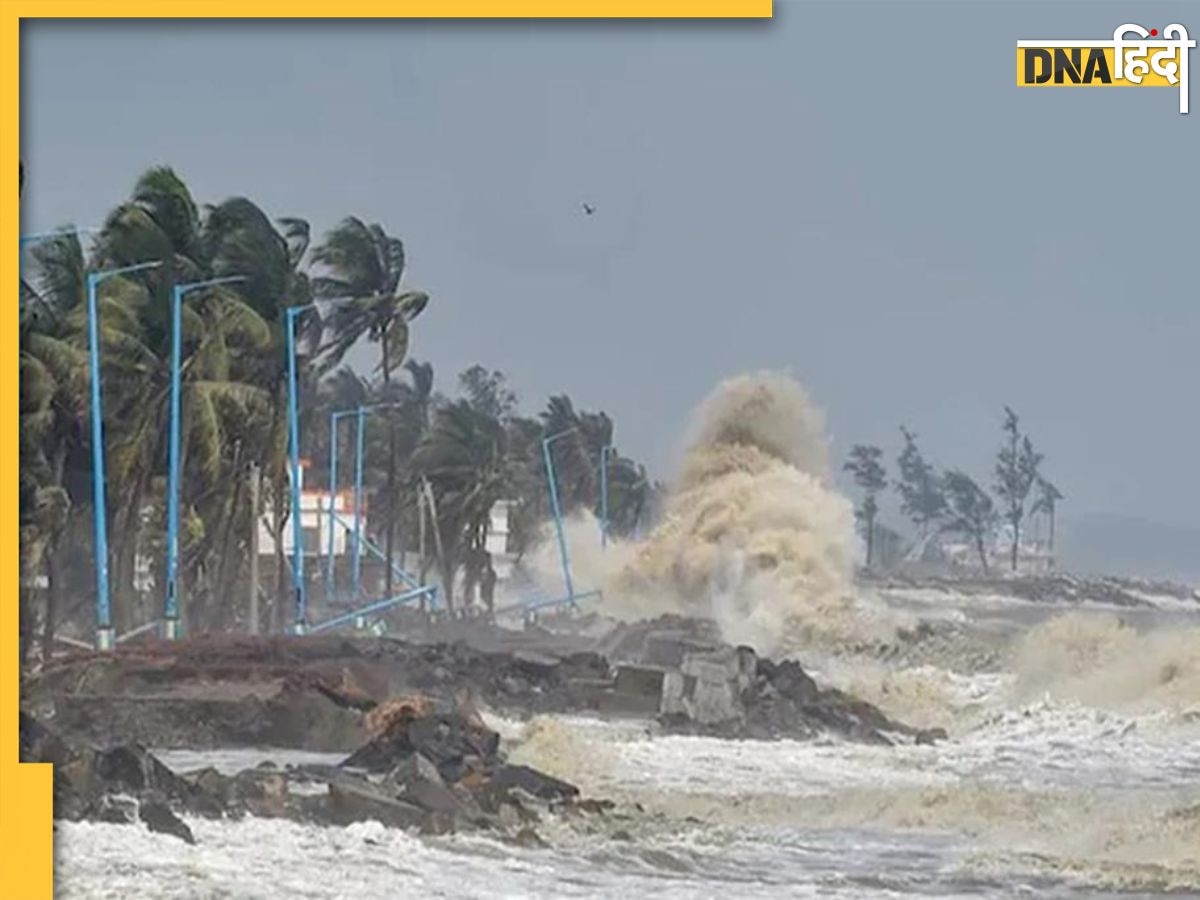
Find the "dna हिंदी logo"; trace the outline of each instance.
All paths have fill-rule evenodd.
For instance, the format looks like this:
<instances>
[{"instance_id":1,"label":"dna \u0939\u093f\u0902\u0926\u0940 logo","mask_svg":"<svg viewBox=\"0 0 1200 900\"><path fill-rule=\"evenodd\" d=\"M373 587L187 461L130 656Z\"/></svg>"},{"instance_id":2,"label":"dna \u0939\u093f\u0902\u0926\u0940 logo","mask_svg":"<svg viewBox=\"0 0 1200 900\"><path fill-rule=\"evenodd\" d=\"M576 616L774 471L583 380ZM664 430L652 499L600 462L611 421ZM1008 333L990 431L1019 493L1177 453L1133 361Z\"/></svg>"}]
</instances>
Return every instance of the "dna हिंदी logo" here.
<instances>
[{"instance_id":1,"label":"dna \u0939\u093f\u0902\u0926\u0940 logo","mask_svg":"<svg viewBox=\"0 0 1200 900\"><path fill-rule=\"evenodd\" d=\"M1173 87L1179 90L1179 113L1189 113L1189 89L1188 54L1197 42L1189 38L1186 28L1180 24L1167 24L1160 35L1157 28L1147 29L1129 22L1115 29L1111 40L1022 40L1017 42L1017 86L1024 87L1090 86Z\"/></svg>"}]
</instances>

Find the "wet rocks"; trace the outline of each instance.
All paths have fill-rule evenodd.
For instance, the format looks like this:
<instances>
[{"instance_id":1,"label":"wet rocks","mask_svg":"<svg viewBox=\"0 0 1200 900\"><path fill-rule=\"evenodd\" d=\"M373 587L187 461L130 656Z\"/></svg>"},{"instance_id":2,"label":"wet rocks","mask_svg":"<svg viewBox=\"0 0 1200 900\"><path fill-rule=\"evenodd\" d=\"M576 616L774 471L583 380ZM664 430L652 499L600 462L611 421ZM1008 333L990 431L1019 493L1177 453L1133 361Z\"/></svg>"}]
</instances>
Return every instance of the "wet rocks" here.
<instances>
[{"instance_id":1,"label":"wet rocks","mask_svg":"<svg viewBox=\"0 0 1200 900\"><path fill-rule=\"evenodd\" d=\"M389 771L399 764L419 765L408 760L418 754L434 767L442 779L455 782L464 776L470 759L492 759L499 749L499 735L474 718L449 710L435 710L428 699L402 698L379 708L387 713L374 721L375 736L344 760L343 767L378 773Z\"/></svg>"},{"instance_id":2,"label":"wet rocks","mask_svg":"<svg viewBox=\"0 0 1200 900\"><path fill-rule=\"evenodd\" d=\"M412 723L379 742L388 716L397 715L406 697L452 710L465 690L496 711L518 715L583 712L659 720L668 730L746 738L809 737L827 732L875 744L914 737L915 731L888 719L878 709L841 692L820 687L797 662L759 659L751 648L723 644L714 622L666 615L653 621L617 625L589 651L503 630L471 633L480 647L463 642L432 644L373 638L261 638L214 636L136 648L124 647L108 655L82 653L54 662L27 688L26 698L55 709L55 727L63 734L102 746L132 741L167 747L269 746L353 753L348 765L374 775L386 774L395 760L419 752L449 785L464 779L475 760L495 756L498 737L466 719L414 708L405 713ZM927 644L933 638L913 636L914 646Z\"/></svg>"},{"instance_id":3,"label":"wet rocks","mask_svg":"<svg viewBox=\"0 0 1200 900\"><path fill-rule=\"evenodd\" d=\"M361 821L377 821L386 826L398 828L420 828L426 820L426 812L418 806L399 799L392 790L362 778L344 777L330 783L324 815L329 824L345 825Z\"/></svg>"},{"instance_id":4,"label":"wet rocks","mask_svg":"<svg viewBox=\"0 0 1200 900\"><path fill-rule=\"evenodd\" d=\"M542 813L574 804L580 793L575 786L526 766L508 764L499 750L499 735L487 728L468 705L450 706L415 694L375 706L369 728L373 735L339 766L307 766L288 771L265 765L229 776L209 767L179 776L137 743L98 749L66 739L23 712L21 718L22 759L55 763L56 817L130 824L139 821L152 830L195 844L195 837L180 814L216 818L250 815L336 826L372 820L389 826L436 834L477 827L515 835L537 823ZM608 808L596 800L579 808L598 813ZM298 794L292 784L306 785Z\"/></svg>"},{"instance_id":5,"label":"wet rocks","mask_svg":"<svg viewBox=\"0 0 1200 900\"><path fill-rule=\"evenodd\" d=\"M343 797L338 803L341 816L353 814L371 817L376 803L383 804L383 815L402 818L420 810L422 830L439 833L464 827L503 827L507 824L521 827L538 818L530 807L574 800L579 794L577 787L528 767L508 764L499 752L499 735L487 728L468 704L442 705L427 697L410 695L385 702L370 713L372 738L343 762L343 769L384 776L376 782L361 776L358 782L334 781L341 791L348 784L355 784L357 806L350 812Z\"/></svg>"},{"instance_id":6,"label":"wet rocks","mask_svg":"<svg viewBox=\"0 0 1200 900\"><path fill-rule=\"evenodd\" d=\"M777 662L758 657L751 647L734 647L721 642L714 623L668 615L657 620L618 627L605 645L617 663L615 686L603 696L600 708L618 708L628 712L649 710L669 732L739 738L809 738L829 732L859 742L885 744L914 738L918 731L893 720L872 705L835 689L821 688L796 660Z\"/></svg>"},{"instance_id":7,"label":"wet rocks","mask_svg":"<svg viewBox=\"0 0 1200 900\"><path fill-rule=\"evenodd\" d=\"M166 800L158 796L150 796L140 802L138 808L138 815L151 831L171 835L193 845L196 841L189 826L180 819L171 809Z\"/></svg>"},{"instance_id":8,"label":"wet rocks","mask_svg":"<svg viewBox=\"0 0 1200 900\"><path fill-rule=\"evenodd\" d=\"M219 800L206 804L196 786L174 773L141 746L136 744L97 749L65 739L23 711L20 716L20 744L22 761L54 764L54 814L56 818L74 820L86 819L118 824L130 824L139 820L152 830L177 837L191 844L196 843L191 830L176 814L175 808L202 813L221 808Z\"/></svg>"}]
</instances>

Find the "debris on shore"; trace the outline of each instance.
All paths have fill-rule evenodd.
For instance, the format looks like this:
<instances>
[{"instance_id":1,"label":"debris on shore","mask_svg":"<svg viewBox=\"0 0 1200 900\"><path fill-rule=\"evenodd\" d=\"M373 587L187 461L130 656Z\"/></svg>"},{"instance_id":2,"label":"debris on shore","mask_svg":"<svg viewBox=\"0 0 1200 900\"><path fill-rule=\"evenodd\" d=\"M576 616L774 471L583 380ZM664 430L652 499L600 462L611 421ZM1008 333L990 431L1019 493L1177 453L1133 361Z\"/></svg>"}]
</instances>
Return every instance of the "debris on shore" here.
<instances>
[{"instance_id":1,"label":"debris on shore","mask_svg":"<svg viewBox=\"0 0 1200 900\"><path fill-rule=\"evenodd\" d=\"M664 731L750 739L811 738L824 734L875 744L928 740L938 736L893 720L874 706L835 689L820 687L796 661L775 662L722 642L709 622L675 616L618 627L588 650L548 640L535 648L500 649L500 629L488 626L478 642L422 643L380 638L205 636L183 641L124 648L109 654L83 653L54 662L24 689L27 703L52 719L59 732L104 746L131 741L159 747L271 746L312 751L339 752L356 750L375 735L381 702L415 694L444 705L469 694L484 707L513 718L556 713L657 720Z\"/></svg>"},{"instance_id":2,"label":"debris on shore","mask_svg":"<svg viewBox=\"0 0 1200 900\"><path fill-rule=\"evenodd\" d=\"M210 767L183 774L173 772L140 744L130 742L103 749L66 739L22 710L20 722L21 757L28 762L47 762L55 765L54 808L55 818L131 824L139 820L151 829L195 844L193 833L181 816L236 818L249 815L335 826L374 820L386 826L440 834L481 828L523 843L541 839L532 830L544 815L566 809L596 815L611 806L601 801L582 801L577 787L527 766L508 764L500 750L499 739L468 706L452 707L418 695L395 699L373 708L372 737L337 766L295 766L282 770L268 764L227 776Z\"/></svg>"}]
</instances>

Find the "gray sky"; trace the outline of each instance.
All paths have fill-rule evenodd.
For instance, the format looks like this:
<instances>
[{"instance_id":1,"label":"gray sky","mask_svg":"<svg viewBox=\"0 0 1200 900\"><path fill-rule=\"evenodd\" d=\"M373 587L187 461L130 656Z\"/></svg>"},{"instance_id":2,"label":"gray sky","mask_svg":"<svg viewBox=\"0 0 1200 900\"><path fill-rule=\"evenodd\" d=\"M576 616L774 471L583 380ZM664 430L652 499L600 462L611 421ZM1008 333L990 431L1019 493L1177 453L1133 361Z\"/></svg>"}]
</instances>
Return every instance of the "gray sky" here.
<instances>
[{"instance_id":1,"label":"gray sky","mask_svg":"<svg viewBox=\"0 0 1200 900\"><path fill-rule=\"evenodd\" d=\"M691 407L722 377L762 367L790 367L827 411L839 458L855 442L881 442L893 459L901 422L913 427L937 463L965 467L988 483L1003 403L1019 410L1075 514L1110 512L1186 525L1198 523L1200 320L1195 277L1200 111L1181 117L1173 90L1017 90L1013 49L1018 38L1105 38L1132 15L1147 28L1179 21L1200 32L1196 5L1073 3L778 3L775 21L747 23L26 23L22 40L22 155L29 167L23 214L25 230L98 222L150 164L173 165L203 203L246 194L275 216L305 216L318 235L347 213L380 222L407 242L410 282L435 298L416 328L412 355L433 362L443 387L474 361L507 371L529 409L555 391L614 416L620 448L668 475ZM1200 108L1200 54L1193 52L1192 106Z\"/></svg>"}]
</instances>

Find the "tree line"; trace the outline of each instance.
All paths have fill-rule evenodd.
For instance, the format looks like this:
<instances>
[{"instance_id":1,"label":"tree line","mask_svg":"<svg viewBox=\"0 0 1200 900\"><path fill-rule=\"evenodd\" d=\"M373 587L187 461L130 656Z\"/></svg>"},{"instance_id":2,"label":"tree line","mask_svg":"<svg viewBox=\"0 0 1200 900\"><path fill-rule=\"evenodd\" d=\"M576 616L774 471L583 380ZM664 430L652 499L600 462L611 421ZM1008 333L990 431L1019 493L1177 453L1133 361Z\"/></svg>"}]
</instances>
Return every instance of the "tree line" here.
<instances>
[{"instance_id":1,"label":"tree line","mask_svg":"<svg viewBox=\"0 0 1200 900\"><path fill-rule=\"evenodd\" d=\"M98 311L108 488L109 562L117 632L155 616L162 598L137 590L151 580L162 591L172 285L230 276L243 280L189 293L183 307L181 577L188 590L187 623L193 628L235 627L246 615L235 587L247 577L251 532L251 478L260 476L276 556L268 578L268 624L284 627L290 578L282 544L288 518L286 309L322 300L337 301L297 317L302 455L313 460L309 487L325 487L329 410L386 402L365 449L365 482L389 561L415 544L417 496L423 494L435 509L433 550L421 566L437 568L447 602L453 605L455 577L484 543L492 504L502 498L515 502L512 539L519 554L535 540L548 508L540 448L543 435L571 431L554 445L563 509L598 508L600 449L613 443L613 423L605 413L578 410L567 395L552 396L539 415L523 416L503 374L476 365L460 375L449 396L435 390L433 365L408 358L410 335L431 297L407 284L404 242L381 227L349 215L315 244L307 220L272 217L245 196L201 207L183 180L168 167L146 171L86 246L78 234L65 229L24 249L20 288L20 518L22 647L27 649L37 619L46 653L61 622L89 623L94 599L86 307L87 273L155 260L159 267L105 280L99 287ZM648 515L655 489L641 465L613 451L609 458L611 532L626 534ZM379 366L366 377L344 365L347 352L364 340L378 346Z\"/></svg>"},{"instance_id":2,"label":"tree line","mask_svg":"<svg viewBox=\"0 0 1200 900\"><path fill-rule=\"evenodd\" d=\"M941 472L925 458L918 445L917 435L904 425L900 428L903 444L896 461L898 476L891 484L898 494L901 512L912 522L919 540L941 534L953 534L970 542L985 572L990 568L985 544L1001 523L1008 527L1009 560L1012 571L1017 571L1023 524L1038 513L1046 515L1050 523L1049 544L1052 552L1056 508L1063 495L1042 473L1043 454L1036 451L1029 435L1021 429L1019 416L1006 405L1002 425L1002 440L996 455L991 493L963 469L953 468ZM843 466L863 494L854 514L866 540L866 563L869 568L875 560L875 545L882 526L878 523L880 494L890 486L880 447L862 444L853 446Z\"/></svg>"}]
</instances>

